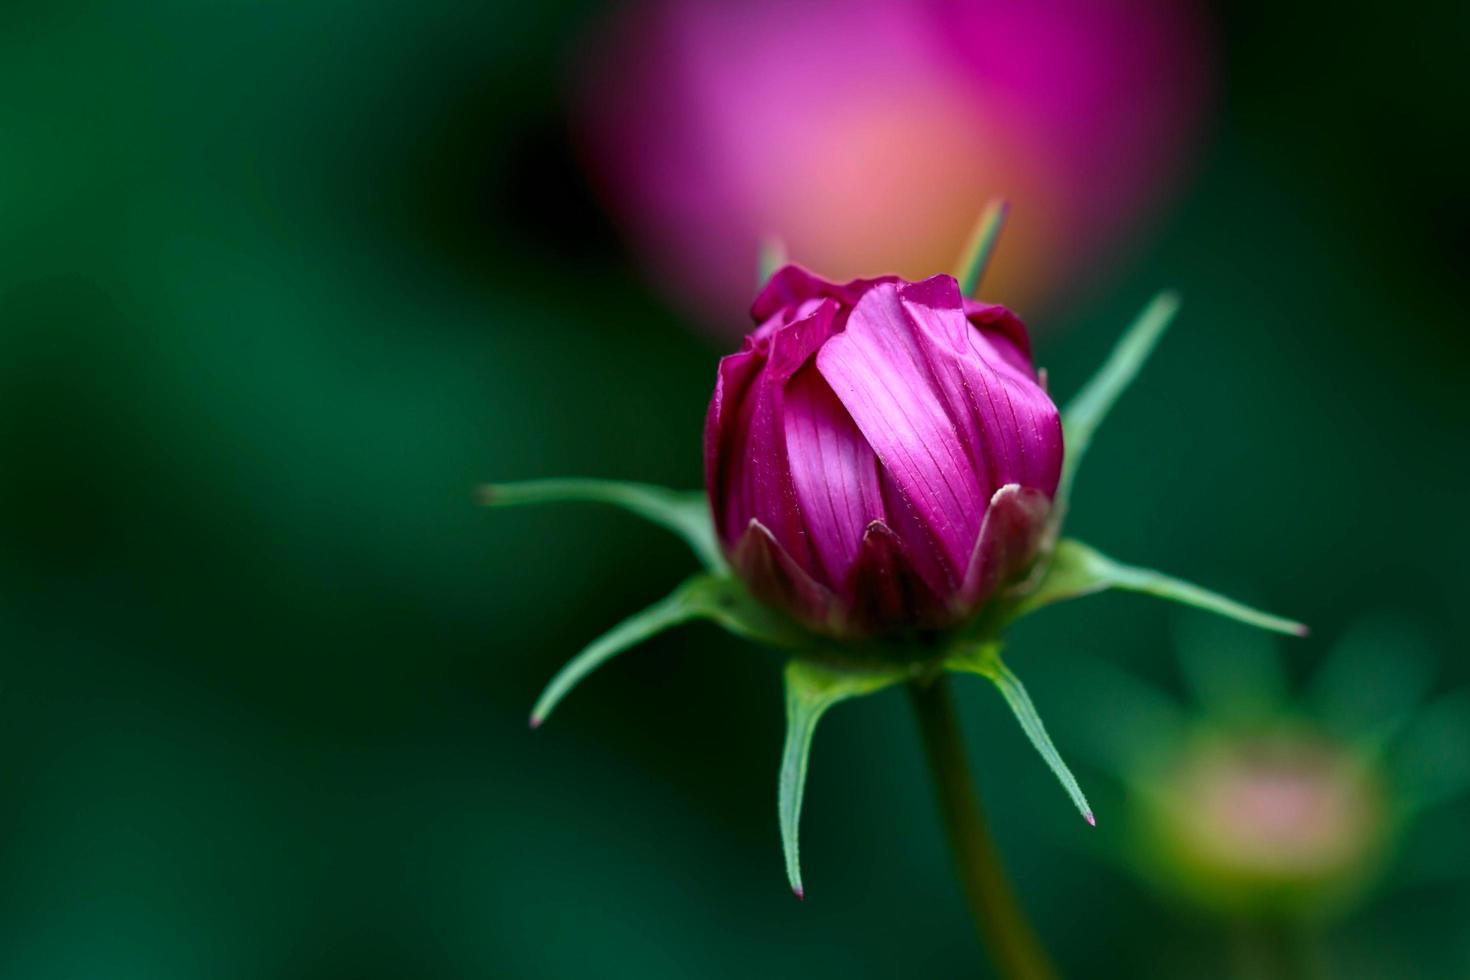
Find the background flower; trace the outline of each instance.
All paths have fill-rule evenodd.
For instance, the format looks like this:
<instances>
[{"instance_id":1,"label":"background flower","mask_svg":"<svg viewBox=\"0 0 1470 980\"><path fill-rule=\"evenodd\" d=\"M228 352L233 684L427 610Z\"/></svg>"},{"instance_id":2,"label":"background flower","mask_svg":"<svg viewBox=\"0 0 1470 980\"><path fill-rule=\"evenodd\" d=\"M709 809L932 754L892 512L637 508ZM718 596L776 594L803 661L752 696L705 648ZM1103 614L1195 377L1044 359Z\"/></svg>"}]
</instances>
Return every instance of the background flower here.
<instances>
[{"instance_id":1,"label":"background flower","mask_svg":"<svg viewBox=\"0 0 1470 980\"><path fill-rule=\"evenodd\" d=\"M1399 617L1379 613L1361 618L1341 636L1300 685L1292 685L1287 662L1273 638L1188 617L1178 629L1179 668L1192 697L1183 705L1151 685L1101 664L1078 664L1077 677L1096 707L1092 713L1064 721L1097 763L1121 781L1112 841L1103 851L1117 867L1148 882L1171 908L1181 901L1217 923L1222 934L1247 945L1242 955L1309 956L1333 977L1345 969L1328 929L1370 902L1396 890L1423 901L1447 880L1470 879L1470 862L1435 852L1434 833L1457 822L1452 806L1470 790L1470 689L1436 691L1437 657L1422 628ZM1414 953L1401 948L1394 952L1407 971Z\"/></svg>"},{"instance_id":2,"label":"background flower","mask_svg":"<svg viewBox=\"0 0 1470 980\"><path fill-rule=\"evenodd\" d=\"M579 76L579 120L592 173L662 289L701 308L710 322L729 332L745 304L758 243L763 236L779 236L799 262L839 279L894 272L914 280L950 269L984 200L997 195L1011 200L1018 216L988 283L988 297L1033 314L1115 259L1172 193L1197 135L1208 82L1209 53L1203 16L1193 3L1161 0L1068 1L1040 4L1008 0L634 0L589 38Z\"/></svg>"}]
</instances>

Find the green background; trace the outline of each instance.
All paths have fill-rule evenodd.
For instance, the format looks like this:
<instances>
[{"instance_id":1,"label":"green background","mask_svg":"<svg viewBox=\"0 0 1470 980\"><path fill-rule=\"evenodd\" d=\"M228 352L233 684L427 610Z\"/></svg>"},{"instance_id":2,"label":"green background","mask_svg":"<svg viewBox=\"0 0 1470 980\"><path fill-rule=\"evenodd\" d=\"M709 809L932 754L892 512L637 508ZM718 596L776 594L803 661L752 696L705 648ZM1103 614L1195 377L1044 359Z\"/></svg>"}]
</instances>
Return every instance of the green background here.
<instances>
[{"instance_id":1,"label":"green background","mask_svg":"<svg viewBox=\"0 0 1470 980\"><path fill-rule=\"evenodd\" d=\"M569 44L595 4L8 1L0 14L0 977L24 978L985 976L948 864L906 702L897 692L833 711L816 741L804 828L807 902L788 896L773 795L782 721L778 660L699 625L656 640L593 678L533 737L524 717L542 682L589 637L667 590L692 564L677 542L618 513L579 509L487 513L471 500L478 481L578 474L697 486L702 418L718 350L659 301L586 191L564 128ZM1286 648L1300 675L1363 613L1387 608L1424 626L1442 656L1440 690L1470 683L1465 473L1468 255L1466 6L1344 9L1341 5L1233 3L1220 10L1218 98L1195 179L1144 251L1090 301L1033 326L1056 393L1075 391L1140 304L1163 284L1183 291L1182 318L1093 446L1070 526L1104 551L1235 592L1314 625L1315 637ZM960 691L977 776L1026 905L1069 976L1217 975L1217 929L1108 866L995 695L976 681ZM1327 937L1341 976L1470 977L1470 810L1463 801L1417 827L1402 867L1431 866L1441 881L1400 881ZM1139 597L1102 597L1064 608L1019 629L1011 655L1066 753L1091 705L1067 668L1079 656L1105 658L1176 690L1171 644L1178 613Z\"/></svg>"}]
</instances>

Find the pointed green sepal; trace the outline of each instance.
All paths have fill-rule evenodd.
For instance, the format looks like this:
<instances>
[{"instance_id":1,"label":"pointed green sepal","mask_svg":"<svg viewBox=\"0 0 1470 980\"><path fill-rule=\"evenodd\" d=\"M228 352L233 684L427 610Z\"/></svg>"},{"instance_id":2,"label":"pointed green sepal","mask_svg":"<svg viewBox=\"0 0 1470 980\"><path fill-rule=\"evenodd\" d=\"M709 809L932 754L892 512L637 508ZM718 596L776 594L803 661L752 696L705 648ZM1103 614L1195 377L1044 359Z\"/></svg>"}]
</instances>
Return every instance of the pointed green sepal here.
<instances>
[{"instance_id":1,"label":"pointed green sepal","mask_svg":"<svg viewBox=\"0 0 1470 980\"><path fill-rule=\"evenodd\" d=\"M963 296L970 297L975 296L990 260L1009 211L1009 206L1004 200L994 199L987 203L972 232L955 274Z\"/></svg>"},{"instance_id":2,"label":"pointed green sepal","mask_svg":"<svg viewBox=\"0 0 1470 980\"><path fill-rule=\"evenodd\" d=\"M530 727L538 728L558 703L588 675L616 655L668 629L697 617L700 611L691 598L691 587L687 582L666 598L629 617L592 642L558 671L540 695L530 715Z\"/></svg>"},{"instance_id":3,"label":"pointed green sepal","mask_svg":"<svg viewBox=\"0 0 1470 980\"><path fill-rule=\"evenodd\" d=\"M1077 470L1088 448L1093 435L1117 400L1135 378L1178 311L1180 301L1177 293L1166 291L1157 295L1131 324L1100 369L1067 405L1062 414L1066 450L1057 497L1059 515L1066 508Z\"/></svg>"},{"instance_id":4,"label":"pointed green sepal","mask_svg":"<svg viewBox=\"0 0 1470 980\"><path fill-rule=\"evenodd\" d=\"M538 728L557 704L584 678L616 655L668 629L695 619L714 621L735 635L771 646L793 648L803 645L809 639L799 629L755 601L737 580L713 575L696 575L687 580L667 597L626 619L588 645L555 675L536 702L529 721L532 728Z\"/></svg>"},{"instance_id":5,"label":"pointed green sepal","mask_svg":"<svg viewBox=\"0 0 1470 980\"><path fill-rule=\"evenodd\" d=\"M1198 608L1263 629L1300 637L1308 635L1309 629L1303 624L1257 610L1213 592L1153 570L1118 563L1074 539L1063 539L1056 545L1045 574L1036 588L1021 600L1011 618L1019 618L1047 605L1111 589L1143 593Z\"/></svg>"},{"instance_id":6,"label":"pointed green sepal","mask_svg":"<svg viewBox=\"0 0 1470 980\"><path fill-rule=\"evenodd\" d=\"M673 532L683 538L706 568L718 571L725 566L715 535L705 494L701 491L677 491L653 485L598 479L563 478L481 486L478 497L484 505L493 507L565 502L592 502L617 506Z\"/></svg>"},{"instance_id":7,"label":"pointed green sepal","mask_svg":"<svg viewBox=\"0 0 1470 980\"><path fill-rule=\"evenodd\" d=\"M990 643L981 645L965 653L951 657L945 661L945 667L951 671L975 674L991 681L1000 692L1028 739L1044 760L1089 825L1097 825L1094 813L1075 778L1055 747L1025 687L1001 660L999 644Z\"/></svg>"},{"instance_id":8,"label":"pointed green sepal","mask_svg":"<svg viewBox=\"0 0 1470 980\"><path fill-rule=\"evenodd\" d=\"M788 663L785 673L787 729L779 778L778 810L787 874L793 892L800 899L805 899L799 863L798 829L811 742L818 721L828 708L842 700L871 694L908 679L908 668L898 667L866 669L839 667L798 659Z\"/></svg>"},{"instance_id":9,"label":"pointed green sepal","mask_svg":"<svg viewBox=\"0 0 1470 980\"><path fill-rule=\"evenodd\" d=\"M757 265L757 289L762 288L776 272L789 263L788 254L784 241L778 237L772 236L762 240L760 244Z\"/></svg>"},{"instance_id":10,"label":"pointed green sepal","mask_svg":"<svg viewBox=\"0 0 1470 980\"><path fill-rule=\"evenodd\" d=\"M735 636L769 647L786 650L806 650L821 641L785 615L757 601L739 580L727 575L700 575L690 580L691 592L688 600L697 606L700 617L716 623Z\"/></svg>"}]
</instances>

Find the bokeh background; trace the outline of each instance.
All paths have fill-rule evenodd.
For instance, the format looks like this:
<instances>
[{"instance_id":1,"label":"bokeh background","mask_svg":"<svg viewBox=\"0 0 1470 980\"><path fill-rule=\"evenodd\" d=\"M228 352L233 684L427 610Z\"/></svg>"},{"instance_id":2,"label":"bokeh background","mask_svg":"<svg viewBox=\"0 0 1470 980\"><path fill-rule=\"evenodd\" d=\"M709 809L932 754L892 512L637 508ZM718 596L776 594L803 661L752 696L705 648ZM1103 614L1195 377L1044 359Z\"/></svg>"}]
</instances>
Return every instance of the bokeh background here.
<instances>
[{"instance_id":1,"label":"bokeh background","mask_svg":"<svg viewBox=\"0 0 1470 980\"><path fill-rule=\"evenodd\" d=\"M803 837L809 900L797 904L784 886L774 804L782 713L777 660L700 625L657 639L593 678L533 737L525 713L550 672L599 630L664 593L691 565L680 544L619 514L589 510L486 512L473 506L478 481L578 474L697 486L700 430L715 361L741 314L679 304L608 193L584 130L589 58L614 7L590 0L522 4L9 0L0 13L0 977L15 978L987 976L943 849L908 707L897 692L832 712L815 744ZM1038 354L1060 395L1076 390L1137 308L1163 284L1183 291L1184 315L1093 447L1071 527L1101 549L1232 591L1313 624L1314 638L1287 647L1291 672L1303 676L1360 615L1385 608L1420 625L1441 655L1439 690L1470 684L1470 524L1465 519L1467 312L1467 9L1462 3L1380 7L1240 1L1201 12L1201 88L1186 155L1104 277L1033 290ZM1066 974L1218 976L1220 930L1092 854L1096 848L994 694L976 682L960 692L977 775L1021 894ZM1334 976L1470 977L1470 812L1463 802L1425 819L1379 895L1326 936ZM1067 755L1091 706L1069 665L1096 657L1175 690L1176 612L1143 599L1110 596L1071 605L1018 630L1011 654Z\"/></svg>"}]
</instances>

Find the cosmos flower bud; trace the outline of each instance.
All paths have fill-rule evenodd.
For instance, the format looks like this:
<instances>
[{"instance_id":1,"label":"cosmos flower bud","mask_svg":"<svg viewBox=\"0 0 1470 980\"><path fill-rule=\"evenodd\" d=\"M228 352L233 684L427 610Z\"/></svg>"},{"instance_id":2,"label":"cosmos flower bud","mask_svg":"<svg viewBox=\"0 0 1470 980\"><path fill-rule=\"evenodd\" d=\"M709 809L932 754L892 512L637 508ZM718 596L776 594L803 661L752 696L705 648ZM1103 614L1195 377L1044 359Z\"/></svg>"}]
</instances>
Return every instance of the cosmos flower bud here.
<instances>
[{"instance_id":1,"label":"cosmos flower bud","mask_svg":"<svg viewBox=\"0 0 1470 980\"><path fill-rule=\"evenodd\" d=\"M1146 306L1095 376L1067 406L1065 467L1062 418L1033 369L1026 328L1008 309L967 299L983 274L1007 209L994 201L977 222L958 274L911 283L895 276L833 284L789 265L772 275L751 310L757 326L740 351L721 360L705 426L706 493L681 492L646 484L594 479L550 479L485 487L482 498L495 507L572 500L616 505L684 538L703 567L668 595L592 640L553 677L530 713L534 729L585 676L643 640L690 620L711 620L737 636L790 653L784 676L787 727L777 793L783 851L792 892L804 898L797 839L808 758L817 722L833 704L909 685L957 857L968 865L988 842L967 835L979 824L977 803L962 785L963 751L944 675L977 675L993 683L1084 819L1095 826L1093 810L1050 737L1023 683L1002 659L1006 626L1049 605L1112 589L1148 593L1274 631L1304 635L1305 627L1151 569L1126 565L1059 533L1071 486L1093 433L1147 358L1178 309L1177 297L1165 291ZM982 932L993 935L985 910L1004 910L1006 975L1051 975L993 865L987 872L963 875ZM863 644L833 658L820 634Z\"/></svg>"},{"instance_id":2,"label":"cosmos flower bud","mask_svg":"<svg viewBox=\"0 0 1470 980\"><path fill-rule=\"evenodd\" d=\"M1147 780L1139 813L1139 840L1144 843L1146 862L1162 882L1206 907L1223 913L1261 916L1322 914L1349 903L1369 884L1383 853L1390 825L1381 780L1365 756L1308 732L1285 731L1267 735L1201 737L1187 744L1172 765Z\"/></svg>"},{"instance_id":3,"label":"cosmos flower bud","mask_svg":"<svg viewBox=\"0 0 1470 980\"><path fill-rule=\"evenodd\" d=\"M716 531L730 564L758 598L783 609L816 631L843 637L944 628L970 617L1035 558L1059 482L1063 452L1059 412L1036 377L1024 324L1006 308L965 299L950 275L911 283L892 277L834 285L788 265L771 278L751 310L758 325L739 352L721 360L705 433L706 482Z\"/></svg>"}]
</instances>

